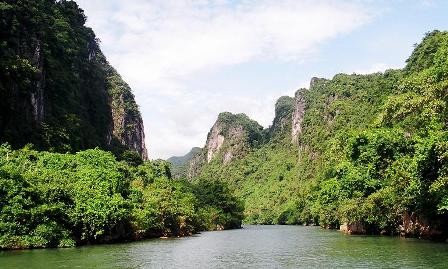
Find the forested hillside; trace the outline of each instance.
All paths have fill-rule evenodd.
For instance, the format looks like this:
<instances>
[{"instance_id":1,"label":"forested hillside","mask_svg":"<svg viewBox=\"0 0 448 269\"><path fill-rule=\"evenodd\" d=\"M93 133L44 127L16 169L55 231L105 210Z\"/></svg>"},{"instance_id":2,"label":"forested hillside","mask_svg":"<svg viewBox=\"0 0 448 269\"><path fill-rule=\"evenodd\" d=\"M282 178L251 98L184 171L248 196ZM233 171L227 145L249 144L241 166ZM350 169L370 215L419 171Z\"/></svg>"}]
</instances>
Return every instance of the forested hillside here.
<instances>
[{"instance_id":1,"label":"forested hillside","mask_svg":"<svg viewBox=\"0 0 448 269\"><path fill-rule=\"evenodd\" d=\"M82 10L72 1L38 0L28 1L0 0L0 144L0 197L0 249L42 248L47 247L69 247L77 245L132 240L157 236L184 236L203 230L217 230L241 227L242 204L229 190L226 183L211 180L194 183L172 180L169 164L163 161L147 161L142 118L130 88L116 71L107 61L92 30L85 26L86 18Z\"/></svg>"},{"instance_id":2,"label":"forested hillside","mask_svg":"<svg viewBox=\"0 0 448 269\"><path fill-rule=\"evenodd\" d=\"M171 164L171 172L174 178L176 178L183 179L187 177L188 169L188 165L192 158L203 149L197 147L193 147L186 155L182 156L174 156L166 160Z\"/></svg>"},{"instance_id":3,"label":"forested hillside","mask_svg":"<svg viewBox=\"0 0 448 269\"><path fill-rule=\"evenodd\" d=\"M109 64L99 47L99 42L92 30L85 26L86 17L74 1L39 0L30 1L0 0L0 142L8 142L15 148L19 148L31 142L39 149L61 152L73 152L98 146L104 149L111 150L118 156L125 155L132 155L131 151L137 152L143 159L147 158L145 145L143 124L137 104L129 87Z\"/></svg>"},{"instance_id":4,"label":"forested hillside","mask_svg":"<svg viewBox=\"0 0 448 269\"><path fill-rule=\"evenodd\" d=\"M276 106L276 115L272 126L263 131L263 143L241 152L240 157L223 164L218 158L200 163L190 162L191 169L199 171L193 182L214 179L229 183L234 192L245 201L245 221L249 223L272 224L314 224L332 228L341 228L350 233L375 233L398 234L428 238L445 239L448 233L448 135L448 32L435 31L427 34L408 59L405 68L367 75L354 75L339 74L328 80L313 78L308 89L300 89L293 98L281 97ZM205 148L210 147L207 141Z\"/></svg>"}]
</instances>

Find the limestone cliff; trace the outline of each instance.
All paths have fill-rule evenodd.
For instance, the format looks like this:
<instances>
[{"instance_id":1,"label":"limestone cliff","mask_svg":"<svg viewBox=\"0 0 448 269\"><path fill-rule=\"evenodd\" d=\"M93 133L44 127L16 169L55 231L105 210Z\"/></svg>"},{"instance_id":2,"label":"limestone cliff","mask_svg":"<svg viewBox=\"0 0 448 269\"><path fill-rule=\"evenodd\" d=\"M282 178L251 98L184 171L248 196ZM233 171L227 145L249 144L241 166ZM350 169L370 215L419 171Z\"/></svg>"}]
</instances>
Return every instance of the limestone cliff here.
<instances>
[{"instance_id":1,"label":"limestone cliff","mask_svg":"<svg viewBox=\"0 0 448 269\"><path fill-rule=\"evenodd\" d=\"M244 157L250 150L271 142L276 143L285 143L289 146L298 143L298 138L301 132L306 105L305 96L308 89L301 89L296 92L295 97L283 96L278 99L275 105L275 116L271 126L265 129L256 122L250 119L244 114L234 114L227 112L221 113L208 134L205 147L193 156L189 162L186 174L188 178L192 178L200 174L203 167L215 160L225 165L228 164L237 157ZM322 79L314 78L310 82L310 87Z\"/></svg>"},{"instance_id":2,"label":"limestone cliff","mask_svg":"<svg viewBox=\"0 0 448 269\"><path fill-rule=\"evenodd\" d=\"M299 135L301 134L302 130L302 124L305 112L306 105L304 96L307 89L303 88L298 90L295 94L294 101L294 107L292 115L292 122L291 133L292 141L293 145L298 143Z\"/></svg>"},{"instance_id":3,"label":"limestone cliff","mask_svg":"<svg viewBox=\"0 0 448 269\"><path fill-rule=\"evenodd\" d=\"M148 159L147 150L145 144L145 135L143 121L138 106L135 101L134 96L128 84L122 80L121 76L116 71L113 67L106 63L104 66L106 75L108 92L112 118L109 135L111 139L109 143L111 146L115 143L122 145L127 149L136 151L144 160Z\"/></svg>"},{"instance_id":4,"label":"limestone cliff","mask_svg":"<svg viewBox=\"0 0 448 269\"><path fill-rule=\"evenodd\" d=\"M17 149L31 142L39 149L62 152L72 152L88 148L99 147L120 153L129 150L137 151L142 158L147 158L142 120L133 96L129 87L109 64L100 50L98 42L92 30L85 26L86 17L76 3L71 1L59 1L55 2L40 0L36 1L7 1L0 10L2 35L0 35L0 143L7 142Z\"/></svg>"},{"instance_id":5,"label":"limestone cliff","mask_svg":"<svg viewBox=\"0 0 448 269\"><path fill-rule=\"evenodd\" d=\"M294 106L292 114L292 124L291 131L292 143L297 145L299 141L299 137L302 132L304 116L305 116L305 111L307 107L306 96L308 92L313 90L318 84L327 81L326 79L322 78L313 77L310 82L309 88L302 88L296 91L294 98Z\"/></svg>"},{"instance_id":6,"label":"limestone cliff","mask_svg":"<svg viewBox=\"0 0 448 269\"><path fill-rule=\"evenodd\" d=\"M223 164L227 164L235 158L243 156L249 151L259 145L263 142L263 127L256 122L252 120L244 114L233 114L229 112L226 112L219 114L218 118L208 134L206 143L204 147L190 162L188 171L188 175L192 177L198 174L202 165L215 161L219 162Z\"/></svg>"},{"instance_id":7,"label":"limestone cliff","mask_svg":"<svg viewBox=\"0 0 448 269\"><path fill-rule=\"evenodd\" d=\"M273 122L268 131L270 138L279 135L284 135L290 131L291 127L291 119L294 108L294 101L295 101L292 97L286 96L281 96L277 101L275 105L275 116Z\"/></svg>"}]
</instances>

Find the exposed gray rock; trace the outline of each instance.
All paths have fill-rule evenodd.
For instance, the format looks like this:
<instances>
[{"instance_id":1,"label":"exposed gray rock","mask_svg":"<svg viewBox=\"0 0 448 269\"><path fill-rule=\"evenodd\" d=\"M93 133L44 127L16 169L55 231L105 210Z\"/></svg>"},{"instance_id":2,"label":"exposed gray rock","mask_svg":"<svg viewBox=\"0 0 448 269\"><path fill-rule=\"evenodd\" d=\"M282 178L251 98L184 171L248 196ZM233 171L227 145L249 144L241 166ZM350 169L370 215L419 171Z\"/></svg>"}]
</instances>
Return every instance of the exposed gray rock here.
<instances>
[{"instance_id":1,"label":"exposed gray rock","mask_svg":"<svg viewBox=\"0 0 448 269\"><path fill-rule=\"evenodd\" d=\"M262 133L263 127L256 122L250 119L244 114L233 114L228 112L224 112L219 115L217 120L208 134L206 143L202 151L196 154L197 155L190 160L188 171L188 177L191 178L199 174L201 170L202 166L215 160L227 164L237 157L243 156L253 147L255 147L261 143L263 139Z\"/></svg>"},{"instance_id":2,"label":"exposed gray rock","mask_svg":"<svg viewBox=\"0 0 448 269\"><path fill-rule=\"evenodd\" d=\"M294 101L295 101L294 105L294 109L292 115L292 126L291 131L292 143L297 145L299 136L301 134L302 130L302 125L304 117L306 105L305 98L304 99L307 89L303 88L298 90L295 94ZM313 83L313 79L311 83L312 85Z\"/></svg>"},{"instance_id":3,"label":"exposed gray rock","mask_svg":"<svg viewBox=\"0 0 448 269\"><path fill-rule=\"evenodd\" d=\"M117 71L106 62L104 67L107 75L107 83L112 120L108 137L110 144L114 139L127 148L135 151L145 160L149 159L145 143L145 137L143 121L131 90L128 84L122 80L121 76L117 72Z\"/></svg>"},{"instance_id":4,"label":"exposed gray rock","mask_svg":"<svg viewBox=\"0 0 448 269\"><path fill-rule=\"evenodd\" d=\"M275 105L275 115L272 126L269 129L269 136L272 137L280 135L287 133L290 134L291 122L291 116L294 110L294 105L295 101L294 98L287 96L281 96L277 101Z\"/></svg>"}]
</instances>

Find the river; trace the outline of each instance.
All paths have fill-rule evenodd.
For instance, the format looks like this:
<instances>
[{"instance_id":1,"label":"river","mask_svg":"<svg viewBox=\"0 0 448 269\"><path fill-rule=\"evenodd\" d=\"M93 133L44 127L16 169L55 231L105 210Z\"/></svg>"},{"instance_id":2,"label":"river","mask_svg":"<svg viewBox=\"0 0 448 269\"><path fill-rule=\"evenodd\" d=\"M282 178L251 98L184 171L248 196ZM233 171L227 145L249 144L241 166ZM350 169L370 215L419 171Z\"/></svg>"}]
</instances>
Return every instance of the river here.
<instances>
[{"instance_id":1,"label":"river","mask_svg":"<svg viewBox=\"0 0 448 269\"><path fill-rule=\"evenodd\" d=\"M448 244L394 237L352 236L345 235L337 231L324 230L317 227L291 226L246 226L242 229L214 232L205 232L191 237L164 239L155 239L130 243L107 245L88 246L68 249L49 249L0 252L0 268L44 268L48 269L55 268L448 268Z\"/></svg>"}]
</instances>

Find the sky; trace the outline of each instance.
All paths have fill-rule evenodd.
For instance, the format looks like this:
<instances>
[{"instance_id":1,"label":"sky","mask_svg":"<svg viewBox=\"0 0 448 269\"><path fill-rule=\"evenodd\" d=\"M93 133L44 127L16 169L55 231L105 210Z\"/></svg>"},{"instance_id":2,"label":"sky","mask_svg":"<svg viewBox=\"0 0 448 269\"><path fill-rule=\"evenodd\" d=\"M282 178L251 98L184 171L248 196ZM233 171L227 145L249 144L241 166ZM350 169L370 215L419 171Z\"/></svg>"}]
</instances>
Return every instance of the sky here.
<instances>
[{"instance_id":1,"label":"sky","mask_svg":"<svg viewBox=\"0 0 448 269\"><path fill-rule=\"evenodd\" d=\"M118 71L133 90L144 121L147 147L151 159L185 155L194 146L204 147L207 134L220 112L245 113L265 127L271 125L274 115L274 104L279 97L285 95L293 96L297 88L308 87L311 77L331 78L337 73L370 73L403 67L415 44L420 42L426 32L436 29L448 31L448 1L414 0L343 1L273 0L100 0L76 0L88 18L87 25L93 29L101 42L101 48L109 61Z\"/></svg>"}]
</instances>

